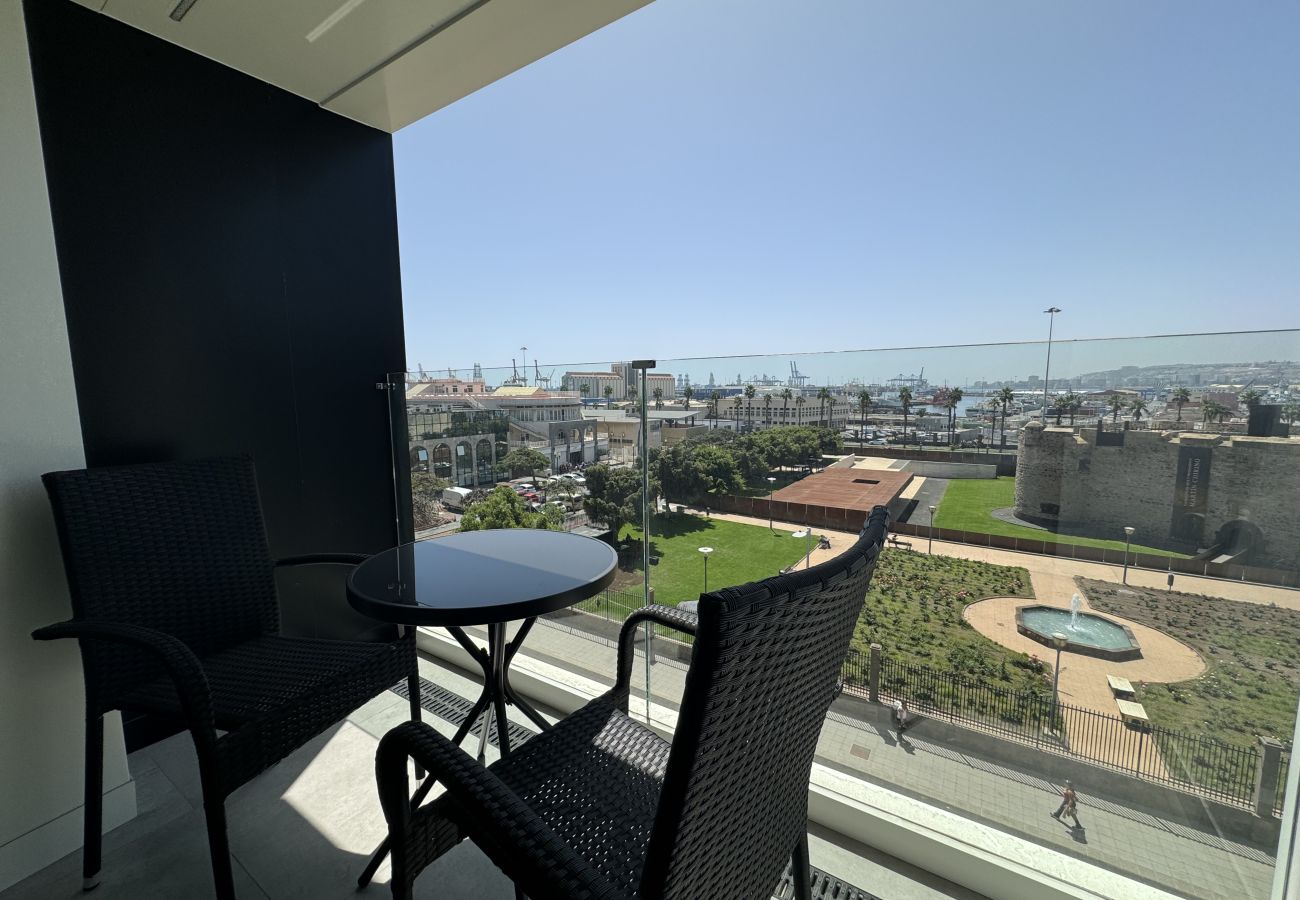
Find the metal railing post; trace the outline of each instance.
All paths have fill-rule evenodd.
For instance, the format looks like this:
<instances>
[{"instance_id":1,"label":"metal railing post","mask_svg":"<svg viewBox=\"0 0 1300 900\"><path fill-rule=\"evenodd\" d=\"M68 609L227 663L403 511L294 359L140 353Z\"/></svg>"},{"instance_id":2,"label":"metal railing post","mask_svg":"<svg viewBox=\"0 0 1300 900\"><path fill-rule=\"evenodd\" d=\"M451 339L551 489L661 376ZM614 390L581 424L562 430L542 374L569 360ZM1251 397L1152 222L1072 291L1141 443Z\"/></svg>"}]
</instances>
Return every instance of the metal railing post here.
<instances>
[{"instance_id":1,"label":"metal railing post","mask_svg":"<svg viewBox=\"0 0 1300 900\"><path fill-rule=\"evenodd\" d=\"M1273 739L1262 736L1259 740L1261 750L1258 760L1253 797L1253 808L1256 815L1262 818L1273 818L1282 758L1283 744Z\"/></svg>"},{"instance_id":2,"label":"metal railing post","mask_svg":"<svg viewBox=\"0 0 1300 900\"><path fill-rule=\"evenodd\" d=\"M879 692L882 646L878 643L872 643L870 646L868 680L869 701L873 703L879 703Z\"/></svg>"}]
</instances>

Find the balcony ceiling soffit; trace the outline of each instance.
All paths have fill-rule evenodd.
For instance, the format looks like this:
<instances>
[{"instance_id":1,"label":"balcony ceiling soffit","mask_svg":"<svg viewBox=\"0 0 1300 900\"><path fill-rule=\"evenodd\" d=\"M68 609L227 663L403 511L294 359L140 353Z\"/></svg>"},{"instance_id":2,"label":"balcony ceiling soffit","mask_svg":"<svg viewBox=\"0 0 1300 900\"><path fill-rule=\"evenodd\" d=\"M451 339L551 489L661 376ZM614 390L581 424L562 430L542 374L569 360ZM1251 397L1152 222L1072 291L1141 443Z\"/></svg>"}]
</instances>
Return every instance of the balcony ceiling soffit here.
<instances>
[{"instance_id":1,"label":"balcony ceiling soffit","mask_svg":"<svg viewBox=\"0 0 1300 900\"><path fill-rule=\"evenodd\" d=\"M196 0L179 22L169 17L177 0L76 0L83 5L170 42L320 104L326 109L392 133L647 4L649 0L313 0Z\"/></svg>"}]
</instances>

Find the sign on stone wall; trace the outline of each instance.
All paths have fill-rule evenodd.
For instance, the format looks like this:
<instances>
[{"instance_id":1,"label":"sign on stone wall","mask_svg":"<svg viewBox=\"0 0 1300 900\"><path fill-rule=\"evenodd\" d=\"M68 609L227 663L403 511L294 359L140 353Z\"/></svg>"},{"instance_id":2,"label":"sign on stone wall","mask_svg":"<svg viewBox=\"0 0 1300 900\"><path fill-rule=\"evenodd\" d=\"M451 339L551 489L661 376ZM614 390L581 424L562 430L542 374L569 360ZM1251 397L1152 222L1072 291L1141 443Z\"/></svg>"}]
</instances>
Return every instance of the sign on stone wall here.
<instances>
[{"instance_id":1,"label":"sign on stone wall","mask_svg":"<svg viewBox=\"0 0 1300 900\"><path fill-rule=\"evenodd\" d=\"M1212 457L1212 447L1180 445L1178 456L1170 534L1176 540L1185 541L1199 546L1202 539L1209 492Z\"/></svg>"}]
</instances>

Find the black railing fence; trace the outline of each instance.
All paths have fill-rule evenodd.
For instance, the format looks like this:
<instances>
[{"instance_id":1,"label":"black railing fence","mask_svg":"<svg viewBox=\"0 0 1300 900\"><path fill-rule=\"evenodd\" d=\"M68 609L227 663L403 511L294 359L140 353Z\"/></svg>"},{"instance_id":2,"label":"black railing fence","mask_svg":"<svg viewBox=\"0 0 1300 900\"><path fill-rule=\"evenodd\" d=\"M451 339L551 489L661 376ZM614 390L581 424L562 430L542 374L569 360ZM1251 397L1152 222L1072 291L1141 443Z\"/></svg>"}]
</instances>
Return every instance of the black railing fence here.
<instances>
[{"instance_id":1,"label":"black railing fence","mask_svg":"<svg viewBox=\"0 0 1300 900\"><path fill-rule=\"evenodd\" d=\"M912 665L882 656L879 662L878 700L886 703L904 699L915 713L1010 738L1045 751L1075 757L1131 776L1164 784L1233 804L1257 807L1256 786L1262 756L1258 747L1229 744L1209 738L1147 724L1127 722L1118 716L1054 701L1051 695L1000 688L923 666ZM870 696L870 656L854 652L845 663L845 687L864 696ZM1280 809L1289 754L1282 753L1280 778L1268 787L1273 808Z\"/></svg>"}]
</instances>

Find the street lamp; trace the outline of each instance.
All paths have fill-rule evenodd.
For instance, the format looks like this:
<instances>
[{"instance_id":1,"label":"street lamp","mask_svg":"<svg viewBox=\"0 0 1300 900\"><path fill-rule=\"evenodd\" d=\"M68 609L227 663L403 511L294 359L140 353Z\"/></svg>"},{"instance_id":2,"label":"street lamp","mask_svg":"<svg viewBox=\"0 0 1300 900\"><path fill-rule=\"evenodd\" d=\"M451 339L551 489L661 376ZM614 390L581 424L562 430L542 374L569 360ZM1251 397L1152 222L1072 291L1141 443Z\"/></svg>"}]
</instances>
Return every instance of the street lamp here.
<instances>
[{"instance_id":1,"label":"street lamp","mask_svg":"<svg viewBox=\"0 0 1300 900\"><path fill-rule=\"evenodd\" d=\"M1049 335L1047 347L1047 356L1044 380L1044 387L1043 404L1041 416L1041 422L1046 426L1046 421L1048 397L1048 386L1050 374L1050 361L1054 320L1055 314L1061 313L1061 309L1053 306L1043 312L1049 315Z\"/></svg>"},{"instance_id":2,"label":"street lamp","mask_svg":"<svg viewBox=\"0 0 1300 900\"><path fill-rule=\"evenodd\" d=\"M1125 526L1123 529L1126 536L1126 544L1124 558L1124 562L1122 583L1127 585L1127 575L1129 564L1129 550L1132 536L1135 530L1133 526Z\"/></svg>"},{"instance_id":3,"label":"street lamp","mask_svg":"<svg viewBox=\"0 0 1300 900\"><path fill-rule=\"evenodd\" d=\"M1053 687L1053 704L1054 712L1059 706L1059 696L1058 689L1059 685L1060 663L1060 659L1061 653L1067 643L1068 639L1066 635L1060 632L1054 632L1051 636L1052 643L1056 650L1056 657L1054 670ZM1055 714L1052 723L1053 730L1055 730Z\"/></svg>"},{"instance_id":4,"label":"street lamp","mask_svg":"<svg viewBox=\"0 0 1300 900\"><path fill-rule=\"evenodd\" d=\"M773 532L773 519L772 496L776 479L775 477L770 476L766 479L769 484L769 530Z\"/></svg>"},{"instance_id":5,"label":"street lamp","mask_svg":"<svg viewBox=\"0 0 1300 900\"><path fill-rule=\"evenodd\" d=\"M930 504L929 509L930 518L929 529L929 535L928 554L932 555L933 536L934 524L934 517L936 510L936 506Z\"/></svg>"},{"instance_id":6,"label":"street lamp","mask_svg":"<svg viewBox=\"0 0 1300 900\"><path fill-rule=\"evenodd\" d=\"M704 561L704 593L708 590L707 586L708 582L707 569L709 555L713 552L713 547L701 547L697 550L703 555Z\"/></svg>"},{"instance_id":7,"label":"street lamp","mask_svg":"<svg viewBox=\"0 0 1300 900\"><path fill-rule=\"evenodd\" d=\"M807 538L811 536L811 528L806 528L797 531L792 534L792 537L799 539ZM811 542L809 542L806 557L806 563L805 568L810 567L810 556L812 547Z\"/></svg>"}]
</instances>

